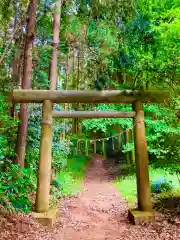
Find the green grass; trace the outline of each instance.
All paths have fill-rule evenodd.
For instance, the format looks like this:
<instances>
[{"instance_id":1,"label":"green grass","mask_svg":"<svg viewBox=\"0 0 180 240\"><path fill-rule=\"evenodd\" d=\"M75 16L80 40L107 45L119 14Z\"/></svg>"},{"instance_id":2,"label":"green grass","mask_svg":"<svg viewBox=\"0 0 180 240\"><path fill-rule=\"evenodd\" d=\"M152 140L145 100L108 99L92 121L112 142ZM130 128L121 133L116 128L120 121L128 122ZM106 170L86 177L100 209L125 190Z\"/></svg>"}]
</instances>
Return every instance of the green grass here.
<instances>
[{"instance_id":1,"label":"green grass","mask_svg":"<svg viewBox=\"0 0 180 240\"><path fill-rule=\"evenodd\" d=\"M79 156L77 157L73 157L68 159L66 170L67 171L72 174L73 178L83 180L85 176L86 168L88 162L88 158L84 156Z\"/></svg>"},{"instance_id":2,"label":"green grass","mask_svg":"<svg viewBox=\"0 0 180 240\"><path fill-rule=\"evenodd\" d=\"M136 186L136 178L134 173L132 176L120 177L122 178L117 179L116 183L116 187L125 198L131 207L132 206L136 203L137 198L136 193L137 193ZM151 166L150 168L149 173L150 176L150 180L153 181L159 178L160 177L164 177L172 182L175 190L178 190L179 188L179 183L176 175L173 175L168 173L164 170L160 169L153 169Z\"/></svg>"},{"instance_id":3,"label":"green grass","mask_svg":"<svg viewBox=\"0 0 180 240\"><path fill-rule=\"evenodd\" d=\"M85 157L83 156L80 156L76 157L72 157L68 159L67 163L67 167L63 170L56 174L56 178L57 180L60 184L60 189L54 189L54 190L53 194L55 199L65 196L72 196L77 194L82 188L82 181L85 177L86 169L88 161L89 160Z\"/></svg>"}]
</instances>

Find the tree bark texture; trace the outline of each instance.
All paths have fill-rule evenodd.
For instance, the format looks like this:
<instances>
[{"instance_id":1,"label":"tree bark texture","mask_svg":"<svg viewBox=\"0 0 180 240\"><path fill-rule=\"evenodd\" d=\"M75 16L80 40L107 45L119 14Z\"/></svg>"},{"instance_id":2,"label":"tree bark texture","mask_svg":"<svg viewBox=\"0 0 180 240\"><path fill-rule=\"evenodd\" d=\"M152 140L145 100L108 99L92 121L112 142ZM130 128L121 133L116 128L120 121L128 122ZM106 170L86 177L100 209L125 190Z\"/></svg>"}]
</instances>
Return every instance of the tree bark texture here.
<instances>
[{"instance_id":1,"label":"tree bark texture","mask_svg":"<svg viewBox=\"0 0 180 240\"><path fill-rule=\"evenodd\" d=\"M55 12L53 16L53 41L52 43L53 47L51 63L50 70L50 87L52 90L56 89L57 75L57 69L58 51L59 40L60 28L61 10L62 0L56 0L56 5Z\"/></svg>"},{"instance_id":2,"label":"tree bark texture","mask_svg":"<svg viewBox=\"0 0 180 240\"><path fill-rule=\"evenodd\" d=\"M68 49L67 63L66 66L66 77L65 90L68 90L69 80L69 47ZM63 138L65 141L66 137L66 129L67 121L68 120L64 119L64 123L63 126L64 124L63 133ZM64 106L64 111L66 112L68 109L68 105L66 102Z\"/></svg>"},{"instance_id":3,"label":"tree bark texture","mask_svg":"<svg viewBox=\"0 0 180 240\"><path fill-rule=\"evenodd\" d=\"M31 87L32 73L32 58L33 44L35 36L36 15L37 5L37 0L30 0L29 7L27 23L27 33L25 41L24 56L24 65L22 81L22 88L24 89L28 89ZM19 164L22 168L24 167L24 163L26 147L27 132L28 122L29 112L29 108L27 104L21 103L20 106L20 122L18 130L17 142L16 149L16 157L17 155L15 162Z\"/></svg>"},{"instance_id":4,"label":"tree bark texture","mask_svg":"<svg viewBox=\"0 0 180 240\"><path fill-rule=\"evenodd\" d=\"M136 169L137 187L138 207L139 210L144 211L152 211L152 205L151 198L150 185L148 167L148 161L147 144L145 134L144 113L142 109L141 103L140 101L136 101L133 105L133 110L137 111L136 112L136 117L134 120L134 132L135 152Z\"/></svg>"}]
</instances>

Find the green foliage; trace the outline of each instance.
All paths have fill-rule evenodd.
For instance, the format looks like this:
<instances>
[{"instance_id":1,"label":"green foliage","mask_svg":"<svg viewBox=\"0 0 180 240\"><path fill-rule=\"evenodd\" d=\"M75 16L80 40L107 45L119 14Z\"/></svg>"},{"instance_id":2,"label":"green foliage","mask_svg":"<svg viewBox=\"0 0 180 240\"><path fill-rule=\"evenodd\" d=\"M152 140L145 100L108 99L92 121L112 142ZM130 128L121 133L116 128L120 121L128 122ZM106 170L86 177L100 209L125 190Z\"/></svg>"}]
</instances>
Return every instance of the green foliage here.
<instances>
[{"instance_id":1,"label":"green foliage","mask_svg":"<svg viewBox=\"0 0 180 240\"><path fill-rule=\"evenodd\" d=\"M168 180L165 178L159 178L151 182L151 189L152 193L157 193L168 192L172 190L173 188L172 182Z\"/></svg>"},{"instance_id":2,"label":"green foliage","mask_svg":"<svg viewBox=\"0 0 180 240\"><path fill-rule=\"evenodd\" d=\"M145 107L145 112L147 111L155 113L158 119L153 120L152 117L147 117L146 120L147 137L148 145L148 150L151 155L150 161L153 165L153 166L157 168L162 167L170 172L180 174L179 162L179 158L180 154L179 149L180 143L179 138L180 140L180 125L176 123L177 119L175 114L176 104L173 107L171 104L171 109L167 106L161 106L153 105Z\"/></svg>"},{"instance_id":3,"label":"green foliage","mask_svg":"<svg viewBox=\"0 0 180 240\"><path fill-rule=\"evenodd\" d=\"M53 128L53 139L52 152L53 160L52 165L53 169L57 172L66 167L67 163L67 158L70 153L70 147L67 140L60 140L60 133L62 133L63 129L63 125L60 121L56 120L58 121L54 121Z\"/></svg>"},{"instance_id":4,"label":"green foliage","mask_svg":"<svg viewBox=\"0 0 180 240\"><path fill-rule=\"evenodd\" d=\"M180 211L179 207L180 199L180 191L178 190L174 190L176 191L171 191L165 192L158 194L155 195L154 204L154 208L157 210L155 211L167 212L171 211L171 215L179 215Z\"/></svg>"},{"instance_id":5,"label":"green foliage","mask_svg":"<svg viewBox=\"0 0 180 240\"><path fill-rule=\"evenodd\" d=\"M113 126L118 125L120 125L122 129L130 128L132 125L132 120L128 119L117 119L109 118L111 119L104 118L106 119L95 119L85 120L83 121L83 125L85 128L87 132L87 130L91 130L94 132L101 131L107 134L107 136L113 134L117 133L117 131L113 131ZM104 104L100 104L96 106L91 110L98 111L131 111L131 107L128 105L109 104L108 105Z\"/></svg>"},{"instance_id":6,"label":"green foliage","mask_svg":"<svg viewBox=\"0 0 180 240\"><path fill-rule=\"evenodd\" d=\"M17 165L16 165L9 162L7 163L6 163L4 172L1 172L0 181L0 204L8 208L9 207L11 206L12 208L26 212L29 212L31 208L31 203L30 194L34 192L36 188L36 179L34 174L32 170L30 169L22 169Z\"/></svg>"},{"instance_id":7,"label":"green foliage","mask_svg":"<svg viewBox=\"0 0 180 240\"><path fill-rule=\"evenodd\" d=\"M52 186L51 191L52 201L57 201L60 197L65 196L73 195L73 191L75 191L76 186L75 181L70 173L65 171L62 171L58 173L56 177L56 181L58 182L59 186L58 188L54 186Z\"/></svg>"},{"instance_id":8,"label":"green foliage","mask_svg":"<svg viewBox=\"0 0 180 240\"><path fill-rule=\"evenodd\" d=\"M135 173L132 175L126 175L126 172L125 175L124 175L117 179L116 183L115 183L117 188L120 192L125 198L131 206L135 204L137 199L137 195L136 178ZM176 174L170 174L166 171L162 169L155 169L152 167L149 168L150 181L153 182L160 178L165 178L168 182L172 182L171 186L173 186L173 191L175 191L179 189L179 183Z\"/></svg>"},{"instance_id":9,"label":"green foliage","mask_svg":"<svg viewBox=\"0 0 180 240\"><path fill-rule=\"evenodd\" d=\"M54 144L52 149L53 153L53 157L52 168L57 172L66 167L67 163L67 158L70 152L69 145L68 147L68 142L66 141L60 141L60 140L56 143L58 144Z\"/></svg>"},{"instance_id":10,"label":"green foliage","mask_svg":"<svg viewBox=\"0 0 180 240\"><path fill-rule=\"evenodd\" d=\"M89 159L83 156L78 156L76 157L69 157L67 160L67 166L59 172L56 175L56 180L58 184L58 187L54 185L52 188L52 200L55 201L59 198L63 196L69 196L77 194L77 193L81 188L81 182L83 178L84 180L85 175L85 171L87 166L88 160Z\"/></svg>"},{"instance_id":11,"label":"green foliage","mask_svg":"<svg viewBox=\"0 0 180 240\"><path fill-rule=\"evenodd\" d=\"M179 104L178 97L169 104L171 105L163 104L159 105L155 104L148 105L144 105L146 132L147 141L149 156L150 154L150 162L156 169L161 167L171 172L179 174L180 172L180 162L179 158L180 154L179 150L180 142L180 126L177 120L176 114L176 110ZM118 125L123 130L133 127L132 120L126 119L92 119L90 120L83 120L83 126L85 127L86 131L90 130L94 132L103 131L106 137L118 134L118 131L114 127ZM109 111L131 111L130 105L100 104L92 109L94 110ZM127 144L124 143L124 139L122 137L123 145L123 152L130 152L134 151L134 141L132 140Z\"/></svg>"},{"instance_id":12,"label":"green foliage","mask_svg":"<svg viewBox=\"0 0 180 240\"><path fill-rule=\"evenodd\" d=\"M6 100L6 96L2 95L0 95L0 160L3 160L11 158L15 156L15 150L14 152L16 136L16 132L18 121L17 121L10 117L8 110L10 107L7 101Z\"/></svg>"},{"instance_id":13,"label":"green foliage","mask_svg":"<svg viewBox=\"0 0 180 240\"><path fill-rule=\"evenodd\" d=\"M37 171L38 163L39 159L40 137L41 132L42 112L42 105L32 104L30 106L30 116L28 124L28 142L26 158L27 167L29 167L36 171ZM52 154L53 160L52 164L52 168L56 171L59 171L66 166L67 157L70 153L70 150L67 141L60 141L60 137L59 136L62 131L62 123L59 121L54 121L53 124L53 135ZM55 106L56 109L59 110L59 106Z\"/></svg>"},{"instance_id":14,"label":"green foliage","mask_svg":"<svg viewBox=\"0 0 180 240\"><path fill-rule=\"evenodd\" d=\"M29 107L29 117L28 126L27 143L26 162L26 167L33 169L35 171L37 171L39 158L40 139L41 128L42 114L42 107L39 105L34 104L30 104Z\"/></svg>"},{"instance_id":15,"label":"green foliage","mask_svg":"<svg viewBox=\"0 0 180 240\"><path fill-rule=\"evenodd\" d=\"M34 69L33 76L33 81L32 86L37 88L38 89L47 89L49 86L49 63L51 59L51 57L52 47L48 45L44 45L44 46L37 47L34 56L34 63L36 64L36 68ZM47 41L47 40L48 39L44 40Z\"/></svg>"},{"instance_id":16,"label":"green foliage","mask_svg":"<svg viewBox=\"0 0 180 240\"><path fill-rule=\"evenodd\" d=\"M73 177L77 179L79 179L84 178L85 174L86 167L88 162L89 158L86 157L82 155L80 155L80 156L68 158L67 165L67 170L72 173Z\"/></svg>"}]
</instances>

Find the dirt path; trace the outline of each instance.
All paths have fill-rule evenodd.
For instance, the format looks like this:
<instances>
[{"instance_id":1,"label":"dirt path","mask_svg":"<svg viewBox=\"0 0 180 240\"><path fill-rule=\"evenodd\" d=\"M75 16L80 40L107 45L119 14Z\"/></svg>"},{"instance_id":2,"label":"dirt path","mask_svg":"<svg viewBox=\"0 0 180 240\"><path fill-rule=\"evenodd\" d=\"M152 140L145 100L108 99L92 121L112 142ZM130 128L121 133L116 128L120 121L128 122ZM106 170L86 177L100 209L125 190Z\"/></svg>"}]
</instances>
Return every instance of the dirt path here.
<instances>
[{"instance_id":1,"label":"dirt path","mask_svg":"<svg viewBox=\"0 0 180 240\"><path fill-rule=\"evenodd\" d=\"M127 207L125 201L116 190L111 180L109 179L105 169L104 169L102 160L100 158L96 158L93 163L89 168L87 174L84 184L84 190L76 197L61 200L60 207L61 215L55 226L51 229L46 228L32 222L27 222L24 228L22 226L25 222L24 217L20 225L10 229L9 234L6 230L7 236L0 234L0 239L36 240L127 240L133 239L136 240L167 240L171 239L173 240L180 239L180 227L170 224L166 221L156 222L156 224L145 226L132 226L127 219Z\"/></svg>"},{"instance_id":2,"label":"dirt path","mask_svg":"<svg viewBox=\"0 0 180 240\"><path fill-rule=\"evenodd\" d=\"M108 177L104 168L102 160L96 159L91 167L89 168L87 178L86 176L84 190L81 194L79 194L78 198L70 199L64 202L67 209L64 212L64 216L62 220L63 225L67 227L64 230L64 240L69 240L73 239L84 240L96 239L100 240L111 239L121 239L117 237L123 232L123 228L122 224L127 225L126 216L126 206L124 201L116 190L111 182L109 182Z\"/></svg>"}]
</instances>

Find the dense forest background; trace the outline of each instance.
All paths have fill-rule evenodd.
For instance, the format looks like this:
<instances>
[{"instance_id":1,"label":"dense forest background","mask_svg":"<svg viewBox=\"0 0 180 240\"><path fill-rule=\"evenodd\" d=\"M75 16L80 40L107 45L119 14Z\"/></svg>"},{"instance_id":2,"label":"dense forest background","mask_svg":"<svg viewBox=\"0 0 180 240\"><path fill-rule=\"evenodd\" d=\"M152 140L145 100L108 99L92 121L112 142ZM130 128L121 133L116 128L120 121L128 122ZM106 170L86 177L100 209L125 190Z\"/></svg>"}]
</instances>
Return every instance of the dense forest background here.
<instances>
[{"instance_id":1,"label":"dense forest background","mask_svg":"<svg viewBox=\"0 0 180 240\"><path fill-rule=\"evenodd\" d=\"M147 142L150 162L154 167L163 168L179 177L180 173L180 96L180 6L178 0L104 0L70 1L56 1L60 4L61 14L59 41L58 47L57 78L56 89L80 90L89 89L97 90L128 89L134 89L149 90L154 89L167 90L171 91L171 101L159 105L155 104L148 104L144 105ZM56 2L52 0L14 0L2 0L0 6L0 67L0 161L5 164L5 170L0 177L0 203L4 205L9 201L17 207L16 197L22 198L22 208L28 211L31 206L27 195L36 189L36 180L37 164L39 157L40 135L42 109L42 105L32 104L26 109L22 105L10 106L7 100L8 94L15 88L50 89L50 68L52 52L54 46L53 37L53 27L55 6ZM68 156L74 154L77 138L91 138L93 133L101 132L106 137L116 134L119 130L113 127L119 125L122 130L132 127L132 121L125 119L109 119L81 120L75 119L74 121L68 120L55 120L53 126L53 169L57 172L63 169L68 163ZM64 105L54 105L54 109L77 110L131 110L131 106L114 104L106 105L102 104L96 105L68 104ZM123 152L133 152L133 140L127 144L123 144ZM32 61L27 72L24 71L27 58L32 55ZM32 46L32 52L26 52L28 44ZM85 145L81 144L80 151L85 152ZM28 32L28 22L32 22L30 28ZM22 131L22 122L24 127Z\"/></svg>"}]
</instances>

